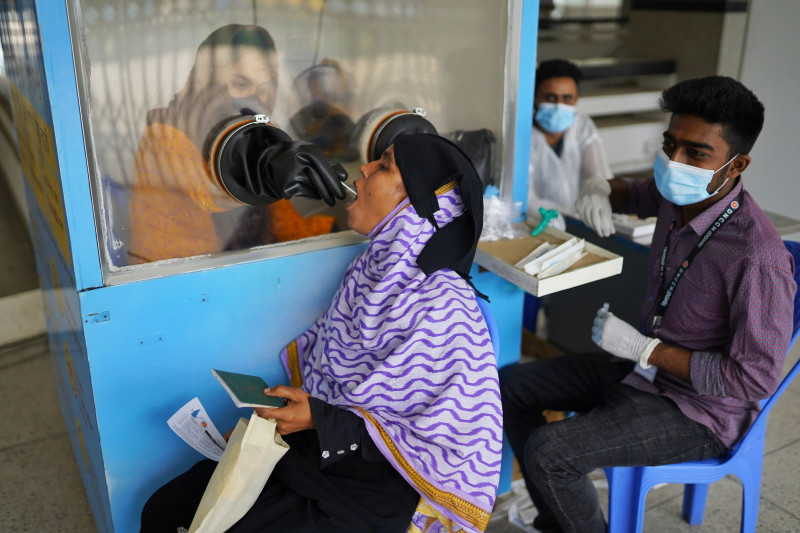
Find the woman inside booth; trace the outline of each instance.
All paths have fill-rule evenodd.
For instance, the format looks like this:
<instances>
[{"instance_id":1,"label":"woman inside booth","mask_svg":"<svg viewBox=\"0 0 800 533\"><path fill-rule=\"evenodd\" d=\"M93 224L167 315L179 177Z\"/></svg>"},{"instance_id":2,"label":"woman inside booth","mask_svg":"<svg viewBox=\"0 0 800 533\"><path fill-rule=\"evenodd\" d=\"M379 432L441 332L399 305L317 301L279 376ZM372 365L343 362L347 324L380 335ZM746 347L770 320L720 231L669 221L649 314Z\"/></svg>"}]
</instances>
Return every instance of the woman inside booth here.
<instances>
[{"instance_id":1,"label":"woman inside booth","mask_svg":"<svg viewBox=\"0 0 800 533\"><path fill-rule=\"evenodd\" d=\"M280 354L292 385L271 387L265 394L286 399L284 408L257 410L259 416L277 420L277 429L291 448L277 464L255 505L228 531L355 532L455 531L484 532L496 497L502 444L501 412L495 354L468 275L482 228L481 184L473 165L455 144L434 134L410 134L397 138L380 159L364 165L355 184L358 198L346 206L349 227L370 237L369 247L351 263L329 309L302 335L290 343ZM206 459L159 489L147 502L142 513L142 532L175 531L189 526L216 464Z\"/></svg>"},{"instance_id":2,"label":"woman inside booth","mask_svg":"<svg viewBox=\"0 0 800 533\"><path fill-rule=\"evenodd\" d=\"M329 233L334 223L333 217L320 215L303 218L287 199L256 207L247 206L229 195L212 179L205 152L220 124L235 115L272 112L276 99L278 79L278 60L275 45L269 33L262 26L230 24L215 30L199 46L192 69L184 86L166 107L149 111L145 128L135 156L134 180L128 207L130 239L128 248L129 262L133 264L222 252Z\"/></svg>"}]
</instances>

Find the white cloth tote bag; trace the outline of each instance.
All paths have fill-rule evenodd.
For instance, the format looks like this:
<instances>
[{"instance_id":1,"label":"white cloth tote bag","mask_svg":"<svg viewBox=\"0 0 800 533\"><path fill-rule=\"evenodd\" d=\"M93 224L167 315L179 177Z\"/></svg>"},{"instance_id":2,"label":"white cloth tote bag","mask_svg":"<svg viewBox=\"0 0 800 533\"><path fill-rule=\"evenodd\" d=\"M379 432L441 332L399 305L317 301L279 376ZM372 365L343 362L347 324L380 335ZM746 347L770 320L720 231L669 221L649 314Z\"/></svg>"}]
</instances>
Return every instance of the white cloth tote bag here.
<instances>
[{"instance_id":1,"label":"white cloth tote bag","mask_svg":"<svg viewBox=\"0 0 800 533\"><path fill-rule=\"evenodd\" d=\"M251 507L263 489L274 467L289 448L276 431L276 422L271 419L263 419L253 412L249 421L241 417L229 440L228 444L211 478L189 529L189 533L222 533L236 523Z\"/></svg>"}]
</instances>

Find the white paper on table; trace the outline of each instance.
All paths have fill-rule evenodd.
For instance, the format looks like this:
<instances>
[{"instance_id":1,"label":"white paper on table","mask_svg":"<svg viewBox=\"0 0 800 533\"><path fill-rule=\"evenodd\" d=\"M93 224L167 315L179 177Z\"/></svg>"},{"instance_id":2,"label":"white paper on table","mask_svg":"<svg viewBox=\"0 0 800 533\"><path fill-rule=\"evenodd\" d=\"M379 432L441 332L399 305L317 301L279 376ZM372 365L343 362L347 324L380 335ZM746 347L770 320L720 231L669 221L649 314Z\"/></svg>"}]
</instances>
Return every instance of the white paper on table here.
<instances>
[{"instance_id":1,"label":"white paper on table","mask_svg":"<svg viewBox=\"0 0 800 533\"><path fill-rule=\"evenodd\" d=\"M193 448L208 458L219 462L227 443L211 421L198 398L195 397L177 411L167 422L170 428L182 439Z\"/></svg>"}]
</instances>

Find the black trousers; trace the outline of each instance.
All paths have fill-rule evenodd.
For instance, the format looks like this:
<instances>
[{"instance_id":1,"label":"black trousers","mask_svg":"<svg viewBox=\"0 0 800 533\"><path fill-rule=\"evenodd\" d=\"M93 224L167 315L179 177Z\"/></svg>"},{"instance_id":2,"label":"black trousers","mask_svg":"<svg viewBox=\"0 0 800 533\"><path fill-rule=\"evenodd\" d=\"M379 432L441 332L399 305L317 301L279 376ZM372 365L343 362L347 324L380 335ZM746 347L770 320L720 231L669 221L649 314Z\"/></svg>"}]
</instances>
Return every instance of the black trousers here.
<instances>
[{"instance_id":1,"label":"black trousers","mask_svg":"<svg viewBox=\"0 0 800 533\"><path fill-rule=\"evenodd\" d=\"M619 382L632 370L632 363L614 360L607 354L581 354L506 366L499 372L505 431L523 473L529 493L539 512L533 526L541 531L590 533L605 531L606 527L596 492L588 474L598 468L613 466L657 465L709 458L722 454L727 448L708 428L687 418L670 399L636 390ZM577 411L575 416L559 422L546 423L542 410Z\"/></svg>"},{"instance_id":2,"label":"black trousers","mask_svg":"<svg viewBox=\"0 0 800 533\"><path fill-rule=\"evenodd\" d=\"M420 496L393 468L388 462L369 462L356 455L323 469L319 469L319 449L315 430L284 436L290 448L274 469L266 486L250 510L228 532L239 533L269 531L299 533L404 533L409 525ZM145 504L141 520L141 533L175 533L179 527L188 529L217 462L205 459L158 489Z\"/></svg>"}]
</instances>

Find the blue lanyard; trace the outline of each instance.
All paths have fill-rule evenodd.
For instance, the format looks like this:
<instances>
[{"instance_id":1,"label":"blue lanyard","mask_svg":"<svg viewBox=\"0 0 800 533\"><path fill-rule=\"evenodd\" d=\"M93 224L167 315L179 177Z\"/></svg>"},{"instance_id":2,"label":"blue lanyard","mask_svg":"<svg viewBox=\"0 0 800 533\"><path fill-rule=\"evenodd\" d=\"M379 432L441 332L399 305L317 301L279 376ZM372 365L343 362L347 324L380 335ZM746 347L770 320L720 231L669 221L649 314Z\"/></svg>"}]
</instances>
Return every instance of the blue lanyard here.
<instances>
[{"instance_id":1,"label":"blue lanyard","mask_svg":"<svg viewBox=\"0 0 800 533\"><path fill-rule=\"evenodd\" d=\"M663 317L679 282L692 263L695 257L718 230L737 213L742 204L744 188L729 204L701 237L693 249L680 265L668 286L664 288L666 261L671 235L675 225L675 219L670 224L666 241L660 257L659 273L660 277L658 296L660 301L653 319L653 331L656 335L661 327Z\"/></svg>"}]
</instances>

